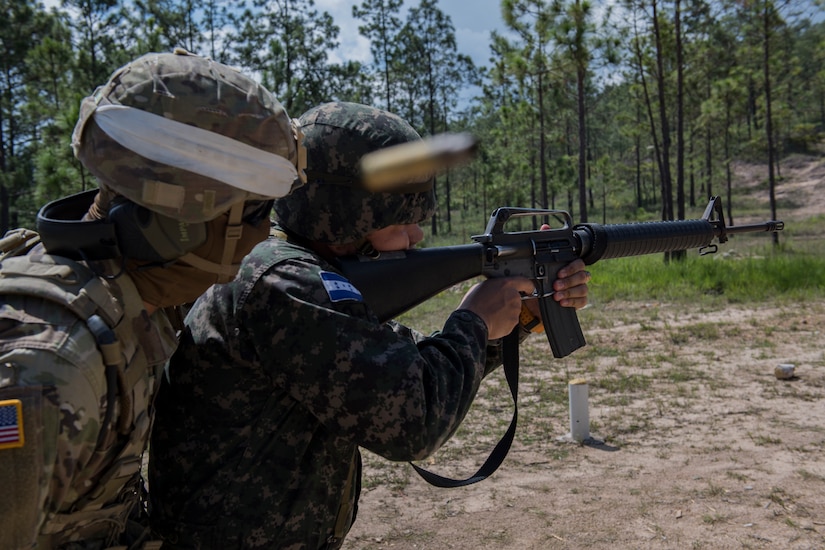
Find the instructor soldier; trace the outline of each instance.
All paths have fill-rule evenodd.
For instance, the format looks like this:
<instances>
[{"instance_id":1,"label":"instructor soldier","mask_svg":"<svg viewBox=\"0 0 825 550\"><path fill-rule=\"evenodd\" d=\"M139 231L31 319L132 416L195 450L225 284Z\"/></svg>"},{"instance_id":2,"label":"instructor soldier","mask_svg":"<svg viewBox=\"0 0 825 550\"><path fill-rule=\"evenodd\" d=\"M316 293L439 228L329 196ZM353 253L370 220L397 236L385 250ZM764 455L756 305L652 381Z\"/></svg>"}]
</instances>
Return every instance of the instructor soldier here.
<instances>
[{"instance_id":1,"label":"instructor soldier","mask_svg":"<svg viewBox=\"0 0 825 550\"><path fill-rule=\"evenodd\" d=\"M232 280L243 257L269 233L272 199L288 193L296 182L297 143L289 116L271 93L233 68L184 52L144 55L116 71L107 83L83 101L72 144L77 157L99 182L99 189L61 199L42 208L38 221L41 245L32 231L17 230L2 241L7 252L0 262L0 482L0 549L140 547L145 533L131 531L143 508L140 466L153 416L151 405L159 373L177 345L176 334L164 309L193 301L213 283Z\"/></svg>"}]
</instances>

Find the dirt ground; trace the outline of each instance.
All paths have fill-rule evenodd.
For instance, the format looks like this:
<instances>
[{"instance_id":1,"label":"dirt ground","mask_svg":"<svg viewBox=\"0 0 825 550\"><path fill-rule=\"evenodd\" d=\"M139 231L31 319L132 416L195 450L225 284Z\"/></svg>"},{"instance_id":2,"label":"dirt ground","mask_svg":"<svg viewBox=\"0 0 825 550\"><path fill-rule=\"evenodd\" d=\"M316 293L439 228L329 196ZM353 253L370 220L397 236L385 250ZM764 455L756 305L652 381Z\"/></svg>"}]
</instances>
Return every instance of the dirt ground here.
<instances>
[{"instance_id":1,"label":"dirt ground","mask_svg":"<svg viewBox=\"0 0 825 550\"><path fill-rule=\"evenodd\" d=\"M825 303L809 302L790 305L779 300L749 306L675 305L664 303L599 303L596 282L592 283L590 306L579 314L589 346L562 360L553 360L543 337L532 337L522 349L518 431L512 449L499 470L488 479L466 488L442 489L427 485L407 464L393 464L366 452L362 494L357 520L344 549L624 549L825 549ZM474 473L508 425L513 407L501 372L486 379L477 400L458 434L424 465L439 474L463 478ZM803 218L825 213L825 164L821 161L783 165L786 184L778 196L801 206L791 215ZM582 444L569 440L568 381L583 377L588 382L589 441ZM776 365L794 364L795 377L785 380L775 378ZM739 185L750 185L753 175L740 171Z\"/></svg>"}]
</instances>

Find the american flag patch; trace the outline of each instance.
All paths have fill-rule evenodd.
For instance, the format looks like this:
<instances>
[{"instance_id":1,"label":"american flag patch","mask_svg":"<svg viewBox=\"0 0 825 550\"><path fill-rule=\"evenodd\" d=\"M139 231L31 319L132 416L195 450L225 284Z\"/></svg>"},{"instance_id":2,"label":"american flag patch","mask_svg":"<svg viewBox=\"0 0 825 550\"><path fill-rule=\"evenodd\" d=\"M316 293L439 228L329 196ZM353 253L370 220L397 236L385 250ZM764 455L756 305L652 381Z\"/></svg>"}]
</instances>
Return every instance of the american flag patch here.
<instances>
[{"instance_id":1,"label":"american flag patch","mask_svg":"<svg viewBox=\"0 0 825 550\"><path fill-rule=\"evenodd\" d=\"M0 449L20 447L24 445L22 402L16 399L0 401Z\"/></svg>"},{"instance_id":2,"label":"american flag patch","mask_svg":"<svg viewBox=\"0 0 825 550\"><path fill-rule=\"evenodd\" d=\"M326 290L332 302L338 302L348 300L362 302L363 298L360 292L345 278L338 274L330 272L322 271L320 275Z\"/></svg>"}]
</instances>

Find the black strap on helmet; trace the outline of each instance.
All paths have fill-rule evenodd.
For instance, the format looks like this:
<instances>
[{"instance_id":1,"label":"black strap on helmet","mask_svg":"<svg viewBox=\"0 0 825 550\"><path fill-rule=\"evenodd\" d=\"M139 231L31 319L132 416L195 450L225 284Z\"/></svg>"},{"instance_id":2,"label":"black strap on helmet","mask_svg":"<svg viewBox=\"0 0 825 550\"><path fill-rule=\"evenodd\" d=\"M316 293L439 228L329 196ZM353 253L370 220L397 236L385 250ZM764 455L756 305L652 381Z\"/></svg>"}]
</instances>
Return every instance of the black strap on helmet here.
<instances>
[{"instance_id":1,"label":"black strap on helmet","mask_svg":"<svg viewBox=\"0 0 825 550\"><path fill-rule=\"evenodd\" d=\"M53 201L44 206L37 215L37 229L47 253L63 256L70 259L91 261L108 259L125 258L146 262L152 265L165 265L195 250L207 241L208 226L206 222L186 223L171 217L156 213L123 197L116 197L109 206L106 220L83 220L97 193L95 189ZM257 225L270 215L273 200L259 201L246 201L238 223Z\"/></svg>"},{"instance_id":2,"label":"black strap on helmet","mask_svg":"<svg viewBox=\"0 0 825 550\"><path fill-rule=\"evenodd\" d=\"M37 214L36 227L43 245L48 253L62 256L75 260L101 260L121 257L114 224L106 220L82 220L92 204L98 190L92 189L53 201L43 206Z\"/></svg>"}]
</instances>

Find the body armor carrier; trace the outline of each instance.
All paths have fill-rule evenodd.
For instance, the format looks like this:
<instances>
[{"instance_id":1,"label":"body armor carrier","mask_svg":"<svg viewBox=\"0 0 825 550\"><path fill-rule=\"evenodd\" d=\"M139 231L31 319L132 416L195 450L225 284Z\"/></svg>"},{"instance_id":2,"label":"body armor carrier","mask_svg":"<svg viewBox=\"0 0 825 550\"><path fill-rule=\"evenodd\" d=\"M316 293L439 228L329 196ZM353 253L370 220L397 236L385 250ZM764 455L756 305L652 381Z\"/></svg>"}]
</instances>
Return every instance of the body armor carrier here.
<instances>
[{"instance_id":1,"label":"body armor carrier","mask_svg":"<svg viewBox=\"0 0 825 550\"><path fill-rule=\"evenodd\" d=\"M79 372L87 377L105 377L97 402L100 412L96 442L88 445L83 462L67 468L73 472L60 479L70 487L61 493L65 498L53 505L59 510L19 510L14 498L0 500L0 515L17 516L15 538L4 532L6 541L18 540L20 546L27 546L30 526L41 525L36 540L38 548L105 548L117 545L130 519L139 510L142 487L140 473L142 457L151 426L151 402L159 372L173 348L154 338L155 345L146 346L146 338L138 334L139 326L151 323L139 295L127 277L119 277L114 284L97 275L86 265L61 257L29 251L37 241L37 234L27 230L15 230L0 241L0 295L5 305L0 321L0 361L6 373L45 372L56 380L67 380L65 388L45 381L40 387L14 375L0 377L0 400L18 396L22 404L22 428L28 439L20 447L0 450L0 465L10 460L13 464L1 477L29 479L21 485L39 489L34 494L42 494L44 453L48 445L61 445L50 441L48 428L38 422L40 411L49 404L59 407L64 430L61 390L68 388ZM15 315L14 304L22 304L21 299L33 299L43 311L60 309L64 319L68 311L83 323L97 348L98 360L91 361L65 349L64 341L47 341L47 335L67 336L65 327L55 327L44 333L34 321ZM167 323L159 333L173 334ZM103 372L89 372L90 368L97 371L102 363ZM37 320L48 325L50 318ZM55 485L52 478L46 484Z\"/></svg>"}]
</instances>

